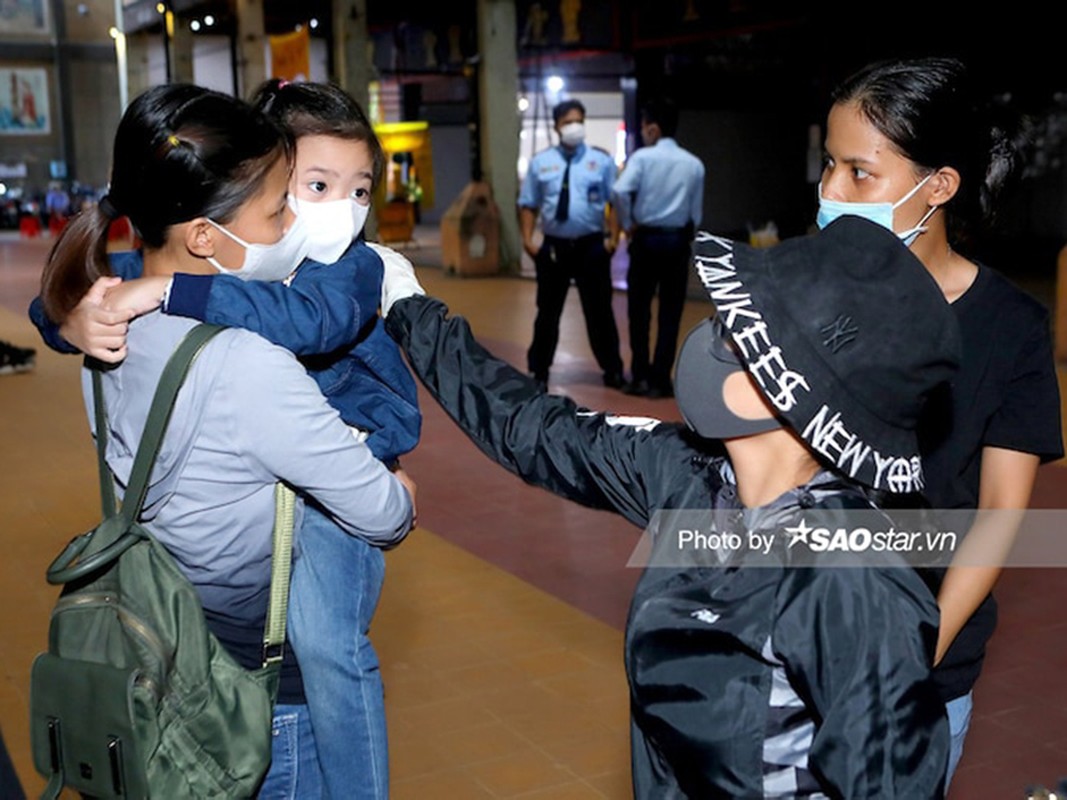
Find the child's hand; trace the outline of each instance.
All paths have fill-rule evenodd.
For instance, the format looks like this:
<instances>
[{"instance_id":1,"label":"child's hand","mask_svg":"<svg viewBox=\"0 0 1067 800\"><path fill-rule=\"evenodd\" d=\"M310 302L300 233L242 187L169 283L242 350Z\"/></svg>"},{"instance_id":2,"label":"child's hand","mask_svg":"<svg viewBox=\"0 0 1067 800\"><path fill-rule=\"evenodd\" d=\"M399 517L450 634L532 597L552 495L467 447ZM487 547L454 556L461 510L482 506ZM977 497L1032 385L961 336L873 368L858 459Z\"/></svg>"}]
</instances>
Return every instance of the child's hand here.
<instances>
[{"instance_id":1,"label":"child's hand","mask_svg":"<svg viewBox=\"0 0 1067 800\"><path fill-rule=\"evenodd\" d=\"M425 291L418 281L411 263L406 257L389 248L373 243L367 243L382 259L384 267L382 287L381 308L383 317L387 316L393 304L398 300L415 295L426 295Z\"/></svg>"},{"instance_id":2,"label":"child's hand","mask_svg":"<svg viewBox=\"0 0 1067 800\"><path fill-rule=\"evenodd\" d=\"M135 314L128 310L113 310L105 306L105 294L123 282L117 277L100 277L90 288L60 327L59 332L64 339L84 353L106 363L119 363L127 356L126 341L128 322Z\"/></svg>"},{"instance_id":3,"label":"child's hand","mask_svg":"<svg viewBox=\"0 0 1067 800\"><path fill-rule=\"evenodd\" d=\"M106 292L103 305L108 310L119 312L130 312L130 318L155 310L162 304L162 300L169 278L165 277L143 277L126 281L111 287Z\"/></svg>"}]
</instances>

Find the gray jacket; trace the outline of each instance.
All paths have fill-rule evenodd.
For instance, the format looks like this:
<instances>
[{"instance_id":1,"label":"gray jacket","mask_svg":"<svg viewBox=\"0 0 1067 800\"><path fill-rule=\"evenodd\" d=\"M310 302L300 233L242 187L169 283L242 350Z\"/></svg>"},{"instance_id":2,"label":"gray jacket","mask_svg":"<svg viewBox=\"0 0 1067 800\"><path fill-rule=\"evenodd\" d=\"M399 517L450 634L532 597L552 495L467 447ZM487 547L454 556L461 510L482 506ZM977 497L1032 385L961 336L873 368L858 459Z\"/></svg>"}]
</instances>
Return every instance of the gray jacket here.
<instances>
[{"instance_id":1,"label":"gray jacket","mask_svg":"<svg viewBox=\"0 0 1067 800\"><path fill-rule=\"evenodd\" d=\"M142 522L169 550L199 591L205 609L239 623L261 618L264 591L269 584L274 484L280 479L319 501L345 531L381 546L400 541L410 527L412 511L409 495L397 479L351 433L292 354L247 331L230 328L210 341L194 364L180 392L151 479ZM104 393L109 425L107 459L121 490L125 486L155 388L167 359L195 321L154 312L132 322L128 336L129 356L121 367L105 373ZM93 419L90 372L83 370L83 390L91 424Z\"/></svg>"}]
</instances>

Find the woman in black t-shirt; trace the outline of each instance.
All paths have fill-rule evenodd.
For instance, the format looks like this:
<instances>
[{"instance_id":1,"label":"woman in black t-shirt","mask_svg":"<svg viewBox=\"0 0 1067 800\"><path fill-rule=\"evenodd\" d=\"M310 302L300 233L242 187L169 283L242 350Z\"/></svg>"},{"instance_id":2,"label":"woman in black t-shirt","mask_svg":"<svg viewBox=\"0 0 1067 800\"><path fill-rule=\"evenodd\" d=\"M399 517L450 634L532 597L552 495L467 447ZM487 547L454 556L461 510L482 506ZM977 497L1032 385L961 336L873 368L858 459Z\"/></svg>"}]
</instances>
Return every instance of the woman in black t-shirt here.
<instances>
[{"instance_id":1,"label":"woman in black t-shirt","mask_svg":"<svg viewBox=\"0 0 1067 800\"><path fill-rule=\"evenodd\" d=\"M1024 509L1028 504L1039 464L1062 456L1058 390L1045 308L999 275L956 251L966 240L967 226L989 220L995 196L1014 165L1016 151L1006 136L985 117L970 89L964 65L952 59L924 59L873 64L847 79L835 91L828 121L825 146L827 157L820 186L820 227L843 213L870 217L897 232L928 269L957 313L963 340L963 363L948 392L930 402L924 421L925 497L934 508ZM948 769L949 780L958 762L970 718L971 694L996 617L990 593L1001 567L954 565L937 578L941 622L935 674L947 707L953 742ZM987 534L1002 540L1016 531L1000 528ZM976 525L970 532L973 541L980 535Z\"/></svg>"}]
</instances>

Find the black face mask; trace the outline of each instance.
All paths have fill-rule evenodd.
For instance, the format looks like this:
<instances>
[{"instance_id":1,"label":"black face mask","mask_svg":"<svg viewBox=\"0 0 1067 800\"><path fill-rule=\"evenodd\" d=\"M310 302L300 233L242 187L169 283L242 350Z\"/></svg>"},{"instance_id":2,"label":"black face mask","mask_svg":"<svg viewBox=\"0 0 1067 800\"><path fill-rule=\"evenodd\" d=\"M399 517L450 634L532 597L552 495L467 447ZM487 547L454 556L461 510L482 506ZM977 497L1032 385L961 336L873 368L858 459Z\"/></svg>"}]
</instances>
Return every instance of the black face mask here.
<instances>
[{"instance_id":1,"label":"black face mask","mask_svg":"<svg viewBox=\"0 0 1067 800\"><path fill-rule=\"evenodd\" d=\"M777 418L749 419L738 416L726 406L723 395L724 382L732 374L744 371L741 360L731 348L721 323L716 317L699 323L688 335L681 348L676 367L675 380L676 401L686 424L701 437L712 439L726 439L752 435L780 428L782 424Z\"/></svg>"}]
</instances>

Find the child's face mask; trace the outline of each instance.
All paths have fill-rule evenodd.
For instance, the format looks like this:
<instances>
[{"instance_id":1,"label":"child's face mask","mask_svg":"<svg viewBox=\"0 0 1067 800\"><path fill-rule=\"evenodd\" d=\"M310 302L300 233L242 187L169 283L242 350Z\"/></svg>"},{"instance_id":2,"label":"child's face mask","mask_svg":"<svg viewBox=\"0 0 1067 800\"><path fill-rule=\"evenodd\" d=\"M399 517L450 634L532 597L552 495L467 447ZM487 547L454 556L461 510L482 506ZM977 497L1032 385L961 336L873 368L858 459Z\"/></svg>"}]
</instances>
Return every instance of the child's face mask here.
<instances>
[{"instance_id":1,"label":"child's face mask","mask_svg":"<svg viewBox=\"0 0 1067 800\"><path fill-rule=\"evenodd\" d=\"M295 202L295 210L307 233L309 242L308 257L323 264L331 264L337 261L363 230L369 211L369 204L364 205L351 198L331 201L314 202L297 198Z\"/></svg>"}]
</instances>

